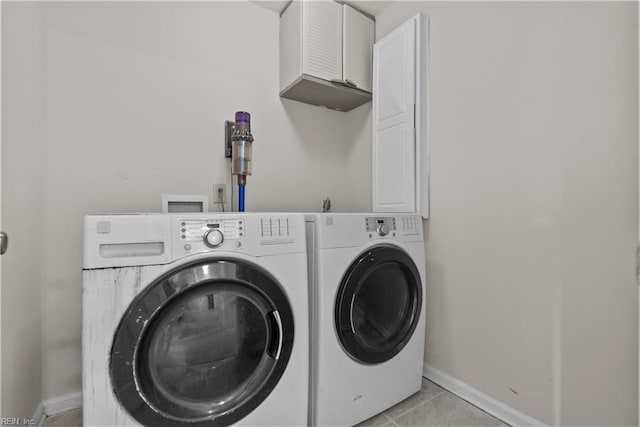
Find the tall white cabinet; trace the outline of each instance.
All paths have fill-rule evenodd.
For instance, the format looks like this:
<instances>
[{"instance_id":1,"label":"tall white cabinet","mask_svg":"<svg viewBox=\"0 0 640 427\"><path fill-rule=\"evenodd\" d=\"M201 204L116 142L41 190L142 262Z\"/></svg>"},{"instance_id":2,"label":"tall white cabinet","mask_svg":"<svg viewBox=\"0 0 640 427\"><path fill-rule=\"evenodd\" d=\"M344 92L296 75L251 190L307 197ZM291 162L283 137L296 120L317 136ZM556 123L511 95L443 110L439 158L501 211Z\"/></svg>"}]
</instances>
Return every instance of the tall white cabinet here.
<instances>
[{"instance_id":1,"label":"tall white cabinet","mask_svg":"<svg viewBox=\"0 0 640 427\"><path fill-rule=\"evenodd\" d=\"M372 56L374 37L374 21L370 18L346 4L340 4L330 0L298 1L294 0L280 16L280 88L282 97L343 111L347 111L371 100L372 80Z\"/></svg>"},{"instance_id":2,"label":"tall white cabinet","mask_svg":"<svg viewBox=\"0 0 640 427\"><path fill-rule=\"evenodd\" d=\"M428 18L423 15L417 15L412 18L377 42L374 47L373 110L373 184L373 212L391 212L418 213L427 219L429 210L428 199L427 97L428 83L427 67L428 55Z\"/></svg>"}]
</instances>

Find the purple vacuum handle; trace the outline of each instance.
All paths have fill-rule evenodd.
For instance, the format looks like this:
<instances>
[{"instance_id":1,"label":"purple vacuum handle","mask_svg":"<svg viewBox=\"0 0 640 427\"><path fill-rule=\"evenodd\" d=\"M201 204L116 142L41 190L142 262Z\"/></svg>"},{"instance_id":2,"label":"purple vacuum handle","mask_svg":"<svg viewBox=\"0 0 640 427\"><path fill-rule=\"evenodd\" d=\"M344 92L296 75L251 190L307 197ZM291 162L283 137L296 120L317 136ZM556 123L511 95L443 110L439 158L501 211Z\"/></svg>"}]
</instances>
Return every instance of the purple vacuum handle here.
<instances>
[{"instance_id":1,"label":"purple vacuum handle","mask_svg":"<svg viewBox=\"0 0 640 427\"><path fill-rule=\"evenodd\" d=\"M235 121L238 122L250 122L250 115L248 112L244 112L240 111L235 113Z\"/></svg>"}]
</instances>

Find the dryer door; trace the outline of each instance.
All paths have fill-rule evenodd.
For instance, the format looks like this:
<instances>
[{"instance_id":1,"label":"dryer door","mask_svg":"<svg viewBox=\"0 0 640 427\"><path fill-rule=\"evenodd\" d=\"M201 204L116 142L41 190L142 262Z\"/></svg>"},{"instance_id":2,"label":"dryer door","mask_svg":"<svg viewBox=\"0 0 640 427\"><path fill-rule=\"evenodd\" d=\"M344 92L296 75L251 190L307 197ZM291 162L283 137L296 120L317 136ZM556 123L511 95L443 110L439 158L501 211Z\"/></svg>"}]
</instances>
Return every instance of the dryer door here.
<instances>
[{"instance_id":1,"label":"dryer door","mask_svg":"<svg viewBox=\"0 0 640 427\"><path fill-rule=\"evenodd\" d=\"M165 275L147 287L130 305L116 332L111 354L110 373L114 391L122 407L141 424L149 426L207 426L230 425L242 419L267 397L279 381L289 360L293 346L294 330L292 310L284 292L274 278L262 269L244 262L218 259L184 266Z\"/></svg>"},{"instance_id":2,"label":"dryer door","mask_svg":"<svg viewBox=\"0 0 640 427\"><path fill-rule=\"evenodd\" d=\"M422 301L422 287L418 269L407 253L398 248L389 246L378 246L370 249L359 256L351 265L344 276L338 291L335 308L335 325L338 338L343 348L350 357L357 361L368 364L382 363L392 358L401 351L410 339L418 323Z\"/></svg>"}]
</instances>

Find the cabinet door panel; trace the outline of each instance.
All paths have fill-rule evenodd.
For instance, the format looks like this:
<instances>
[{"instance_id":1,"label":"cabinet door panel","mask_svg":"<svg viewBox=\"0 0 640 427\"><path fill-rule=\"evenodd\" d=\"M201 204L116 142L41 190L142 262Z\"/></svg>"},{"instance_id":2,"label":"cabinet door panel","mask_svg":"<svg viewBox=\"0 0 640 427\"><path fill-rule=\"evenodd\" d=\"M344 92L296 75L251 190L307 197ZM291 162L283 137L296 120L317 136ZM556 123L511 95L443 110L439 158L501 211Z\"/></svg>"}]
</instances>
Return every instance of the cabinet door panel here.
<instances>
[{"instance_id":1,"label":"cabinet door panel","mask_svg":"<svg viewBox=\"0 0 640 427\"><path fill-rule=\"evenodd\" d=\"M378 153L378 164L376 182L377 192L376 211L387 212L411 212L415 209L414 194L414 159L415 155L411 132L401 123L397 123L379 131L377 147Z\"/></svg>"},{"instance_id":2,"label":"cabinet door panel","mask_svg":"<svg viewBox=\"0 0 640 427\"><path fill-rule=\"evenodd\" d=\"M410 20L378 42L374 47L373 133L373 211L378 212L416 212L416 204L415 85L415 22Z\"/></svg>"},{"instance_id":3,"label":"cabinet door panel","mask_svg":"<svg viewBox=\"0 0 640 427\"><path fill-rule=\"evenodd\" d=\"M303 73L327 80L342 79L342 26L342 6L330 0L322 0L303 2L304 11L303 16Z\"/></svg>"},{"instance_id":4,"label":"cabinet door panel","mask_svg":"<svg viewBox=\"0 0 640 427\"><path fill-rule=\"evenodd\" d=\"M347 5L343 5L344 12L343 17L343 30L344 40L343 47L344 51L343 72L343 79L352 82L360 89L371 92L372 88L372 64L373 60L372 55L372 50L374 39L374 21L351 7Z\"/></svg>"}]
</instances>

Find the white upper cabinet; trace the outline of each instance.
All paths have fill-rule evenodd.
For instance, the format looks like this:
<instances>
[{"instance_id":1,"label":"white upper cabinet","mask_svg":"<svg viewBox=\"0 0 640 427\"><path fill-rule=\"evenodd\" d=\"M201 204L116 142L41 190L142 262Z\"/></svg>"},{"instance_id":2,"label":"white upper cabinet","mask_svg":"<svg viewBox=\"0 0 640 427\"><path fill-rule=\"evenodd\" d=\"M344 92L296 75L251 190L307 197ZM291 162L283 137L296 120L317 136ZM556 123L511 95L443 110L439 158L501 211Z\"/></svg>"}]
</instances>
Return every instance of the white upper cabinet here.
<instances>
[{"instance_id":1,"label":"white upper cabinet","mask_svg":"<svg viewBox=\"0 0 640 427\"><path fill-rule=\"evenodd\" d=\"M373 111L373 183L373 212L390 212L417 213L428 218L428 194L427 111L427 52L428 22L425 16L417 15L387 35L376 43L374 48Z\"/></svg>"},{"instance_id":2,"label":"white upper cabinet","mask_svg":"<svg viewBox=\"0 0 640 427\"><path fill-rule=\"evenodd\" d=\"M332 1L311 1L304 2L302 7L303 15L302 25L303 39L302 53L303 61L302 73L328 80L342 80L343 34L343 15L341 5Z\"/></svg>"},{"instance_id":3,"label":"white upper cabinet","mask_svg":"<svg viewBox=\"0 0 640 427\"><path fill-rule=\"evenodd\" d=\"M348 5L343 5L343 49L344 51L342 73L343 79L347 84L351 84L365 91L372 92L372 78L373 74L372 61L373 61L372 50L374 42L374 21L369 18Z\"/></svg>"},{"instance_id":4,"label":"white upper cabinet","mask_svg":"<svg viewBox=\"0 0 640 427\"><path fill-rule=\"evenodd\" d=\"M330 0L315 0L313 1L293 1L282 14L280 20L280 96L299 101L343 111L347 111L371 100L372 80L372 56L374 37L374 21L370 18L347 5L343 5Z\"/></svg>"}]
</instances>

